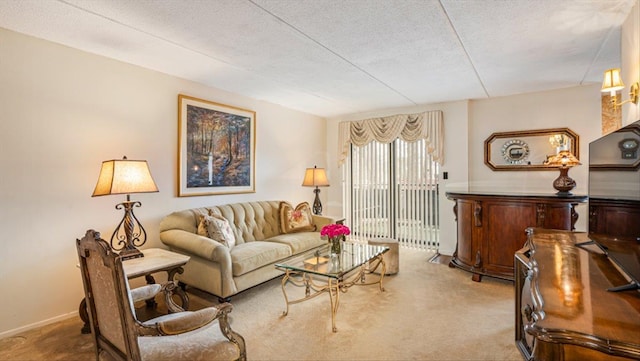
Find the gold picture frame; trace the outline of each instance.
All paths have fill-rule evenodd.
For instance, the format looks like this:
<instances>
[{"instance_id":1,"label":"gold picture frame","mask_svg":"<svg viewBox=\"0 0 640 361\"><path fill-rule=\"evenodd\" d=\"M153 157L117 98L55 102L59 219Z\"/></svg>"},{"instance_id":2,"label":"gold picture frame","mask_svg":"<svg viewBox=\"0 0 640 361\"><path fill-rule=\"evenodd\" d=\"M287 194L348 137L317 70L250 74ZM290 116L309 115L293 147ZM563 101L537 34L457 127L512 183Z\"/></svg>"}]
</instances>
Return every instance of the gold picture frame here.
<instances>
[{"instance_id":1,"label":"gold picture frame","mask_svg":"<svg viewBox=\"0 0 640 361\"><path fill-rule=\"evenodd\" d=\"M224 194L255 193L255 169L256 115L255 111L222 104L185 95L178 94L178 122L179 126L178 153L178 197Z\"/></svg>"}]
</instances>

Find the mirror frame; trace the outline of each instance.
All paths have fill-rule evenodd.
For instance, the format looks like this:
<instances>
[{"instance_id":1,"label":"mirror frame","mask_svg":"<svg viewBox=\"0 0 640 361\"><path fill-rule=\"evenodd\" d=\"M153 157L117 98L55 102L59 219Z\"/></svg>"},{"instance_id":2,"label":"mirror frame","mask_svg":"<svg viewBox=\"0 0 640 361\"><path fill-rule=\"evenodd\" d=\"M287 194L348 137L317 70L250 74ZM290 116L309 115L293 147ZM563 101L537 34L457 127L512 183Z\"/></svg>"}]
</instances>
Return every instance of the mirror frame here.
<instances>
[{"instance_id":1,"label":"mirror frame","mask_svg":"<svg viewBox=\"0 0 640 361\"><path fill-rule=\"evenodd\" d=\"M595 164L589 163L589 169L597 171L637 171L640 167L640 155L638 155L635 162L628 164ZM608 134L619 133L630 133L636 136L634 137L629 137L622 140L633 139L639 141L640 135L640 124L632 123L631 125L619 129ZM640 149L636 151L640 154Z\"/></svg>"},{"instance_id":2,"label":"mirror frame","mask_svg":"<svg viewBox=\"0 0 640 361\"><path fill-rule=\"evenodd\" d=\"M522 131L496 132L490 135L484 142L484 163L490 168L495 171L521 171L544 170L557 170L558 167L541 164L497 164L491 157L491 150L492 144L495 140L503 138L507 141L522 137L548 137L552 135L560 133L565 135L571 139L571 151L574 156L579 159L579 135L568 128L549 128L551 129L528 130Z\"/></svg>"}]
</instances>

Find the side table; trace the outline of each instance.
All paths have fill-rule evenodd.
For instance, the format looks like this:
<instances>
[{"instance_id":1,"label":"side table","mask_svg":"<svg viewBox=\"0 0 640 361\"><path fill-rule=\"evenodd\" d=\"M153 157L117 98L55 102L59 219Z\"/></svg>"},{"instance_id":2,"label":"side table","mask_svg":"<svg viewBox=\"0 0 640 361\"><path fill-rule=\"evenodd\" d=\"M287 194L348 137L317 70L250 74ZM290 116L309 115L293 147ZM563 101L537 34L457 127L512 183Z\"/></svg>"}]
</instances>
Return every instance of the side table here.
<instances>
[{"instance_id":1,"label":"side table","mask_svg":"<svg viewBox=\"0 0 640 361\"><path fill-rule=\"evenodd\" d=\"M167 283L163 288L165 299L169 312L177 312L188 309L189 300L186 294L174 281L174 277L176 273L183 273L183 266L189 261L190 257L163 249L157 248L151 248L142 250L144 257L130 259L123 261L123 269L128 279L132 279L144 276L147 284L152 284L156 283L152 274L158 272L167 272ZM84 321L84 325L81 331L84 334L91 332L85 299L83 299L79 308L79 316ZM174 293L180 297L182 303L181 307L176 305L172 298ZM155 305L155 300L146 303L150 306Z\"/></svg>"}]
</instances>

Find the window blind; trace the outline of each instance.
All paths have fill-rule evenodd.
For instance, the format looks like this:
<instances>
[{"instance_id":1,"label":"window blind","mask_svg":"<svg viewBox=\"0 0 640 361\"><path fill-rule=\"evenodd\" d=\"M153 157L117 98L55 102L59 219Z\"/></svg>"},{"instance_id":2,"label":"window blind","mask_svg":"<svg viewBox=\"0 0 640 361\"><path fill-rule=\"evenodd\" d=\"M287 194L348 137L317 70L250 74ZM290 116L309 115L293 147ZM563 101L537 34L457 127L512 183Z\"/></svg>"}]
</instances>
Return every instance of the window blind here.
<instances>
[{"instance_id":1,"label":"window blind","mask_svg":"<svg viewBox=\"0 0 640 361\"><path fill-rule=\"evenodd\" d=\"M424 139L411 142L397 139L391 143L385 144L374 141L362 146L352 145L350 153L346 160L347 166L343 168L343 201L344 213L351 228L354 238L363 241L373 238L396 238L402 246L433 250L437 249L439 236L438 193L439 165L429 153Z\"/></svg>"}]
</instances>

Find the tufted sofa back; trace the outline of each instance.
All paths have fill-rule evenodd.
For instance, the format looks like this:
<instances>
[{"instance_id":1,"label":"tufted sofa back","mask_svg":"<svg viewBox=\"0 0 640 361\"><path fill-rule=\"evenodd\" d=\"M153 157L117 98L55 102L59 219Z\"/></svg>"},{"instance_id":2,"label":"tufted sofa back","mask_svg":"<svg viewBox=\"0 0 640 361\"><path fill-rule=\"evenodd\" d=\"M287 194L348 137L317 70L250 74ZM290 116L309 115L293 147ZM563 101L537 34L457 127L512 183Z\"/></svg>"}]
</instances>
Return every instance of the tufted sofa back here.
<instances>
[{"instance_id":1,"label":"tufted sofa back","mask_svg":"<svg viewBox=\"0 0 640 361\"><path fill-rule=\"evenodd\" d=\"M160 233L172 229L181 229L193 233L197 233L199 218L199 214L207 214L209 210L220 214L228 220L234 232L237 244L259 240L264 240L275 236L281 234L280 227L279 207L280 201L257 201L253 202L245 202L190 209L174 212L164 218L160 224Z\"/></svg>"}]
</instances>

